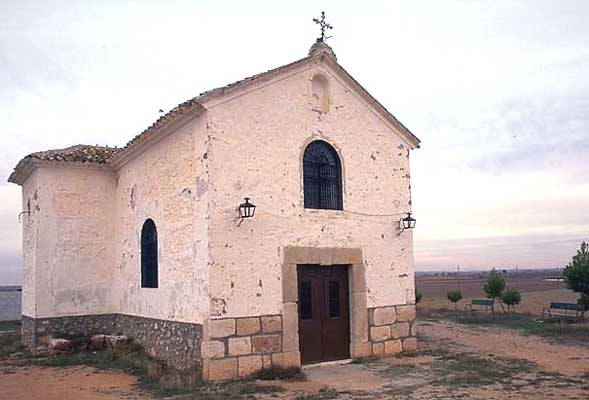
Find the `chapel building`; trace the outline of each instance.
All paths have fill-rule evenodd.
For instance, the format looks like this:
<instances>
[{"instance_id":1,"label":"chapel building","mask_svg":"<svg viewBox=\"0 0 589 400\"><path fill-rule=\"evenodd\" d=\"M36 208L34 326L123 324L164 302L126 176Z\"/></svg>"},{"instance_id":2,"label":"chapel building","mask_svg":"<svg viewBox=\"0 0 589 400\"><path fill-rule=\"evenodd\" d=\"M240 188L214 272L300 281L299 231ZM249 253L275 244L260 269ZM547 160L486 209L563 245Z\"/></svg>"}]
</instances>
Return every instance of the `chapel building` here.
<instances>
[{"instance_id":1,"label":"chapel building","mask_svg":"<svg viewBox=\"0 0 589 400\"><path fill-rule=\"evenodd\" d=\"M319 39L305 58L200 95L177 106L122 148L81 145L30 154L20 161L8 181L22 185L23 233L22 331L25 344L34 350L47 338L62 332L88 335L101 333L129 335L152 355L178 370L193 371L207 381L243 377L270 366L292 367L307 363L409 352L416 350L414 271L412 230L403 228L402 220L411 210L409 151L419 147L419 140L339 65L332 49Z\"/></svg>"}]
</instances>

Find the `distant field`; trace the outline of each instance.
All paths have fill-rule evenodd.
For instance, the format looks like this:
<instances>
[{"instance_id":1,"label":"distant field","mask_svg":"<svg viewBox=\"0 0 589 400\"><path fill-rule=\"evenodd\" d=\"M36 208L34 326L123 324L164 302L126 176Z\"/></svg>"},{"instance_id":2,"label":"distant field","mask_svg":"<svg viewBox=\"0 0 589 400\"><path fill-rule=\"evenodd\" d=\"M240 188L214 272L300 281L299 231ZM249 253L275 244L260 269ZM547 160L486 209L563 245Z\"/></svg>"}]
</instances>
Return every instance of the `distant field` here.
<instances>
[{"instance_id":1,"label":"distant field","mask_svg":"<svg viewBox=\"0 0 589 400\"><path fill-rule=\"evenodd\" d=\"M566 289L565 283L546 281L546 277L551 274L541 271L526 271L525 273L506 275L506 285L519 289L522 294L522 302L518 308L519 312L529 312L535 314L540 314L543 308L550 302L576 302L578 295ZM459 284L457 276L416 276L416 287L423 295L423 299L419 306L424 309L437 309L445 307L453 307L446 297L448 291L460 289L464 298L459 304L459 308L463 308L471 298L485 298L483 288L485 277L481 275L472 273L462 276Z\"/></svg>"}]
</instances>

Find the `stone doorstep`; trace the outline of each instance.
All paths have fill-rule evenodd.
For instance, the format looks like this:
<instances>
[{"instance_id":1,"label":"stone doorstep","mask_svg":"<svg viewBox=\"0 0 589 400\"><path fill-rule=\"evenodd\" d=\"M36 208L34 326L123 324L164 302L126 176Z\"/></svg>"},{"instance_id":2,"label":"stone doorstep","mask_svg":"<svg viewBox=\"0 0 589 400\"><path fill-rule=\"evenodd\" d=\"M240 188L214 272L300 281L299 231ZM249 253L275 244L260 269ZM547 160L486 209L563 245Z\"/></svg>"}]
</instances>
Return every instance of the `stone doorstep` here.
<instances>
[{"instance_id":1,"label":"stone doorstep","mask_svg":"<svg viewBox=\"0 0 589 400\"><path fill-rule=\"evenodd\" d=\"M350 358L346 359L330 361L316 363L303 365L301 368L303 371L318 368L333 366L344 365L350 364L354 362L354 358Z\"/></svg>"}]
</instances>

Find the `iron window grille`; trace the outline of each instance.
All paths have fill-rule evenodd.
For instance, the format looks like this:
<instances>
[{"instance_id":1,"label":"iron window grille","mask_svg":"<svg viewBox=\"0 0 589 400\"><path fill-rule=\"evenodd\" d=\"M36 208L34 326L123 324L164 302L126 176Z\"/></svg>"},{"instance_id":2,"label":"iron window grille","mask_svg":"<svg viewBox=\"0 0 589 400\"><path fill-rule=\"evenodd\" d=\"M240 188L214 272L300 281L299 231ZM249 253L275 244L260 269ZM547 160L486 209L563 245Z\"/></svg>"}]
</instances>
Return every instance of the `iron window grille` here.
<instances>
[{"instance_id":1,"label":"iron window grille","mask_svg":"<svg viewBox=\"0 0 589 400\"><path fill-rule=\"evenodd\" d=\"M141 235L141 288L158 288L158 242L156 225L152 219L147 219L143 225Z\"/></svg>"},{"instance_id":2,"label":"iron window grille","mask_svg":"<svg viewBox=\"0 0 589 400\"><path fill-rule=\"evenodd\" d=\"M303 175L304 207L312 209L328 209L343 210L341 164L338 156L334 148L325 141L318 140L310 143L305 150L303 157Z\"/></svg>"}]
</instances>

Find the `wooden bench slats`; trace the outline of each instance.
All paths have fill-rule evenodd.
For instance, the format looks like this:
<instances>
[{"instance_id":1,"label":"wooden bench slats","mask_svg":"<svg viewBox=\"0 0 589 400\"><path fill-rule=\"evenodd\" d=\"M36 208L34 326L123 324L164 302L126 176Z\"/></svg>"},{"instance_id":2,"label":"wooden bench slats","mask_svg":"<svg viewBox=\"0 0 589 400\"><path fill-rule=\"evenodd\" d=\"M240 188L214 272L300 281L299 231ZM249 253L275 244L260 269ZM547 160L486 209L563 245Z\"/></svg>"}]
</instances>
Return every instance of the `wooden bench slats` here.
<instances>
[{"instance_id":1,"label":"wooden bench slats","mask_svg":"<svg viewBox=\"0 0 589 400\"><path fill-rule=\"evenodd\" d=\"M484 307L484 310L487 311L491 308L493 307L493 300L487 299L472 299L470 304L466 304L465 307L465 311L469 310L474 312L478 309L473 307L476 307L474 306Z\"/></svg>"},{"instance_id":2,"label":"wooden bench slats","mask_svg":"<svg viewBox=\"0 0 589 400\"><path fill-rule=\"evenodd\" d=\"M542 320L547 315L549 319L562 318L569 319L574 321L580 319L583 310L579 304L573 303L567 303L551 302L549 307L544 307L542 314Z\"/></svg>"}]
</instances>

